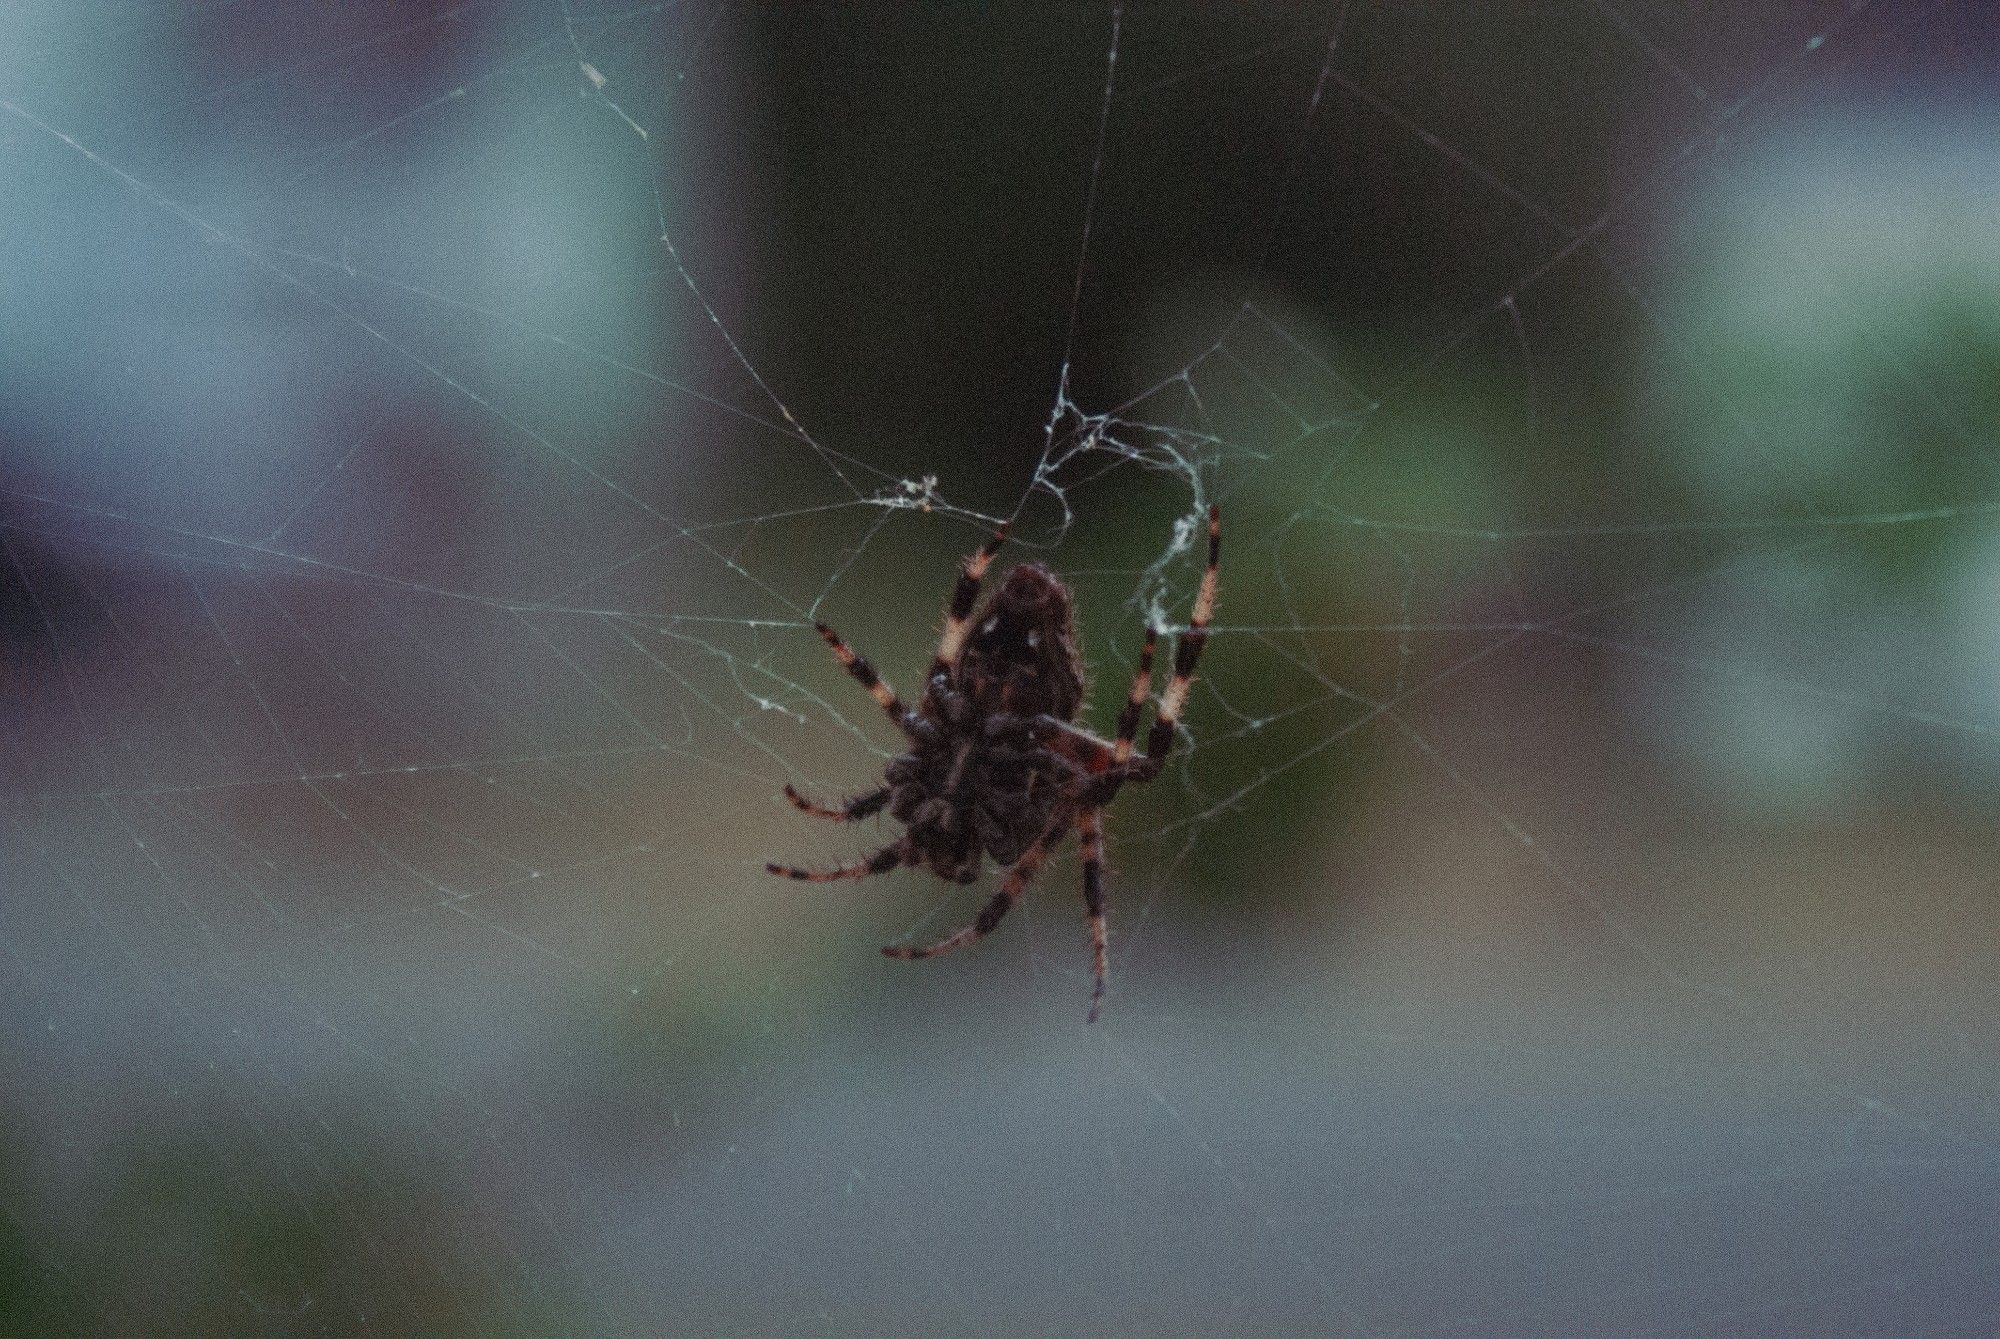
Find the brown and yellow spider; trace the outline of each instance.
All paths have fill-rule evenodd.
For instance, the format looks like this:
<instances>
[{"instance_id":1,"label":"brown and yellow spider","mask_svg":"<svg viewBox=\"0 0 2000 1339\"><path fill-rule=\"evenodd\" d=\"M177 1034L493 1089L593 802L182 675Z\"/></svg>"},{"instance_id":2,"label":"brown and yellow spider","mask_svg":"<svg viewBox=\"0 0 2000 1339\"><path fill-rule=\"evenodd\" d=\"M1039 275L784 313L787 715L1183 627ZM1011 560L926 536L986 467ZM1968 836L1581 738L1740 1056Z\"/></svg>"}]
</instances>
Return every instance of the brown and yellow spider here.
<instances>
[{"instance_id":1,"label":"brown and yellow spider","mask_svg":"<svg viewBox=\"0 0 2000 1339\"><path fill-rule=\"evenodd\" d=\"M1074 723L1085 694L1069 589L1040 562L1018 565L973 618L985 572L1008 535L1006 524L963 564L922 698L914 711L828 625L815 624L835 656L909 738L912 749L890 761L880 787L834 808L814 804L787 784L786 798L808 814L844 822L868 818L885 808L907 828L899 839L857 863L823 871L768 864L769 873L815 882L862 878L906 865L927 866L943 879L975 882L987 855L1007 868L1001 887L970 925L927 947L885 946L886 956L921 959L964 947L995 928L1069 829L1078 829L1095 979L1089 1017L1094 1022L1107 986L1107 935L1103 892L1101 811L1125 784L1154 780L1171 750L1216 602L1220 544L1219 510L1209 508L1207 567L1142 756L1133 756L1137 727L1150 690L1158 628L1149 626L1115 739L1105 740Z\"/></svg>"}]
</instances>

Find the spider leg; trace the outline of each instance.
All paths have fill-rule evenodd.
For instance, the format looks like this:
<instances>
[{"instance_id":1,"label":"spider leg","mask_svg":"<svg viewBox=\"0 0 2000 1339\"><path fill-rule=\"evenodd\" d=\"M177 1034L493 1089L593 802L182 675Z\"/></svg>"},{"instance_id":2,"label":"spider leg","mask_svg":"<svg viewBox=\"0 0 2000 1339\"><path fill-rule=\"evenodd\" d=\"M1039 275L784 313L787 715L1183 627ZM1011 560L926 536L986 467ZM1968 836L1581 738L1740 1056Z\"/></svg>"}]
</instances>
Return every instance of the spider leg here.
<instances>
[{"instance_id":1,"label":"spider leg","mask_svg":"<svg viewBox=\"0 0 2000 1339\"><path fill-rule=\"evenodd\" d=\"M911 714L887 683L882 680L867 660L857 654L825 623L816 622L814 626L833 651L836 658L852 677L864 687L892 721L902 725L911 718Z\"/></svg>"},{"instance_id":2,"label":"spider leg","mask_svg":"<svg viewBox=\"0 0 2000 1339\"><path fill-rule=\"evenodd\" d=\"M889 871L907 862L913 850L910 840L906 837L878 851L863 860L847 866L824 870L813 870L770 863L765 866L768 873L797 880L812 882L825 882L858 879Z\"/></svg>"},{"instance_id":3,"label":"spider leg","mask_svg":"<svg viewBox=\"0 0 2000 1339\"><path fill-rule=\"evenodd\" d=\"M1219 508L1211 504L1208 521L1208 561L1186 632L1177 640L1173 676L1162 695L1157 716L1148 737L1144 770L1136 770L1130 779L1144 781L1156 775L1173 747L1176 726L1190 689L1197 665L1208 636L1208 626L1216 604L1220 547Z\"/></svg>"},{"instance_id":4,"label":"spider leg","mask_svg":"<svg viewBox=\"0 0 2000 1339\"><path fill-rule=\"evenodd\" d=\"M989 541L965 559L948 608L938 650L926 676L927 683L941 672L947 672L954 668L966 639L970 620L986 571L1008 535L1011 523L1003 523Z\"/></svg>"},{"instance_id":5,"label":"spider leg","mask_svg":"<svg viewBox=\"0 0 2000 1339\"><path fill-rule=\"evenodd\" d=\"M784 796L796 807L807 814L842 822L857 821L869 817L878 812L890 801L891 790L886 786L850 800L837 807L826 807L810 801L788 783L783 789Z\"/></svg>"},{"instance_id":6,"label":"spider leg","mask_svg":"<svg viewBox=\"0 0 2000 1339\"><path fill-rule=\"evenodd\" d=\"M1088 921L1093 961L1094 983L1087 1022L1096 1022L1106 990L1108 971L1108 932L1104 901L1102 860L1103 838L1100 809L1092 808L1084 811L1077 822L1080 838L1084 897Z\"/></svg>"},{"instance_id":7,"label":"spider leg","mask_svg":"<svg viewBox=\"0 0 2000 1339\"><path fill-rule=\"evenodd\" d=\"M1114 761L1121 765L1129 761L1142 709L1150 691L1153 661L1158 637L1158 627L1148 626L1127 702L1118 719Z\"/></svg>"},{"instance_id":8,"label":"spider leg","mask_svg":"<svg viewBox=\"0 0 2000 1339\"><path fill-rule=\"evenodd\" d=\"M1054 843L1068 824L1066 820L1059 820L1025 851L1008 871L1000 889L984 906L972 924L926 947L899 945L886 946L881 950L885 956L905 960L929 958L961 948L981 938L995 928L1013 906L1046 859Z\"/></svg>"},{"instance_id":9,"label":"spider leg","mask_svg":"<svg viewBox=\"0 0 2000 1339\"><path fill-rule=\"evenodd\" d=\"M1028 722L1037 740L1057 755L1093 775L1104 772L1114 761L1116 754L1114 742L1106 740L1082 727L1049 715L1041 715Z\"/></svg>"}]
</instances>

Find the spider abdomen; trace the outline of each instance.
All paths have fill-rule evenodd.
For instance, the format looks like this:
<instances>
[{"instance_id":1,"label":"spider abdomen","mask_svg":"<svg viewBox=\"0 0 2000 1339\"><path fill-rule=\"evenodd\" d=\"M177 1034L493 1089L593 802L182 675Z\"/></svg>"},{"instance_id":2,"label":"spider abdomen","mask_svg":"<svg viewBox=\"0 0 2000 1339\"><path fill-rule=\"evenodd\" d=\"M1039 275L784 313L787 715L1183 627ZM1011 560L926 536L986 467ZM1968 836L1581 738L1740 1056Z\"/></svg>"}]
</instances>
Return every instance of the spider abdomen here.
<instances>
[{"instance_id":1,"label":"spider abdomen","mask_svg":"<svg viewBox=\"0 0 2000 1339\"><path fill-rule=\"evenodd\" d=\"M1064 721L1075 720L1083 699L1083 677L1075 637L1070 591L1056 576L1039 563L1026 563L1011 570L1003 584L980 611L959 662L952 686L987 717L1005 713L1026 718L1048 715Z\"/></svg>"}]
</instances>

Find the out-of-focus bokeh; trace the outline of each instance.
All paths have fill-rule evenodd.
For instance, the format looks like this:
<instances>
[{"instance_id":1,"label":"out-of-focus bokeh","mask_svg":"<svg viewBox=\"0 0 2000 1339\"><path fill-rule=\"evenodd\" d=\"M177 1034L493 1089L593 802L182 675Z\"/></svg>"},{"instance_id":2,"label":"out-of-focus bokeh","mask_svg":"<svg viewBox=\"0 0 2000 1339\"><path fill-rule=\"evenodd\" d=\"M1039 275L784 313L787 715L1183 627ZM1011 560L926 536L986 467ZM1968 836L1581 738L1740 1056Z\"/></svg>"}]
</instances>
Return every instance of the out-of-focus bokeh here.
<instances>
[{"instance_id":1,"label":"out-of-focus bokeh","mask_svg":"<svg viewBox=\"0 0 2000 1339\"><path fill-rule=\"evenodd\" d=\"M491 1L277 4L11 4L0 15L0 1331L8 1334L1984 1333L2000 1312L1995 1013L2000 993L2000 109L1989 21L1975 4L771 6ZM786 782L826 800L867 790L898 742L811 629L828 620L914 698L957 559L1000 522L1076 587L1095 727L1109 730L1148 619L1183 626L1200 569L1192 520L1214 502L1226 517L1222 610L1172 767L1111 810L1112 997L1097 1024L1073 857L976 950L915 965L876 952L964 924L985 895L911 872L824 888L768 879L765 860L839 865L891 839L891 823L817 824L782 801Z\"/></svg>"}]
</instances>

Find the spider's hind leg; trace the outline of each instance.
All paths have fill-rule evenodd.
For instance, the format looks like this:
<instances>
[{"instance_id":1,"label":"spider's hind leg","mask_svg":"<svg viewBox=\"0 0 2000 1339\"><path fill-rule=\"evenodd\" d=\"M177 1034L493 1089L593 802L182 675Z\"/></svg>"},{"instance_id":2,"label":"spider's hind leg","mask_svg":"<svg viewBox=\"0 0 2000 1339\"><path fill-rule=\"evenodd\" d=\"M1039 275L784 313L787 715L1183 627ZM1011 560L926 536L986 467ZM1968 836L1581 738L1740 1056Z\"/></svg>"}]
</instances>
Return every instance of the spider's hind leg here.
<instances>
[{"instance_id":1,"label":"spider's hind leg","mask_svg":"<svg viewBox=\"0 0 2000 1339\"><path fill-rule=\"evenodd\" d=\"M1158 636L1158 627L1148 626L1127 701L1118 718L1116 738L1114 744L1114 761L1122 765L1130 759L1140 717L1151 687L1152 670Z\"/></svg>"},{"instance_id":2,"label":"spider's hind leg","mask_svg":"<svg viewBox=\"0 0 2000 1339\"><path fill-rule=\"evenodd\" d=\"M891 720L906 728L914 715L899 699L892 688L882 680L867 660L854 652L830 626L822 622L815 622L815 629L827 643L838 661L855 680L860 683Z\"/></svg>"},{"instance_id":3,"label":"spider's hind leg","mask_svg":"<svg viewBox=\"0 0 2000 1339\"><path fill-rule=\"evenodd\" d=\"M767 873L802 881L823 882L859 879L886 872L908 862L914 848L906 836L863 860L850 865L831 869L815 870L770 863L765 866Z\"/></svg>"},{"instance_id":4,"label":"spider's hind leg","mask_svg":"<svg viewBox=\"0 0 2000 1339\"><path fill-rule=\"evenodd\" d=\"M1019 899L1027 884L1034 876L1067 825L1062 824L1053 828L1029 847L1009 870L1000 889L984 906L972 924L928 946L889 945L881 949L885 956L905 960L922 959L953 951L974 942L994 929Z\"/></svg>"},{"instance_id":5,"label":"spider's hind leg","mask_svg":"<svg viewBox=\"0 0 2000 1339\"><path fill-rule=\"evenodd\" d=\"M808 799L789 783L782 788L785 796L797 809L814 816L844 822L857 821L870 817L886 806L891 797L891 789L886 786L852 799L837 807L822 806Z\"/></svg>"},{"instance_id":6,"label":"spider's hind leg","mask_svg":"<svg viewBox=\"0 0 2000 1339\"><path fill-rule=\"evenodd\" d=\"M1083 879L1083 889L1092 950L1094 982L1087 1022L1096 1022L1106 992L1108 973L1108 931L1103 890L1103 838L1100 809L1089 809L1078 819Z\"/></svg>"}]
</instances>

